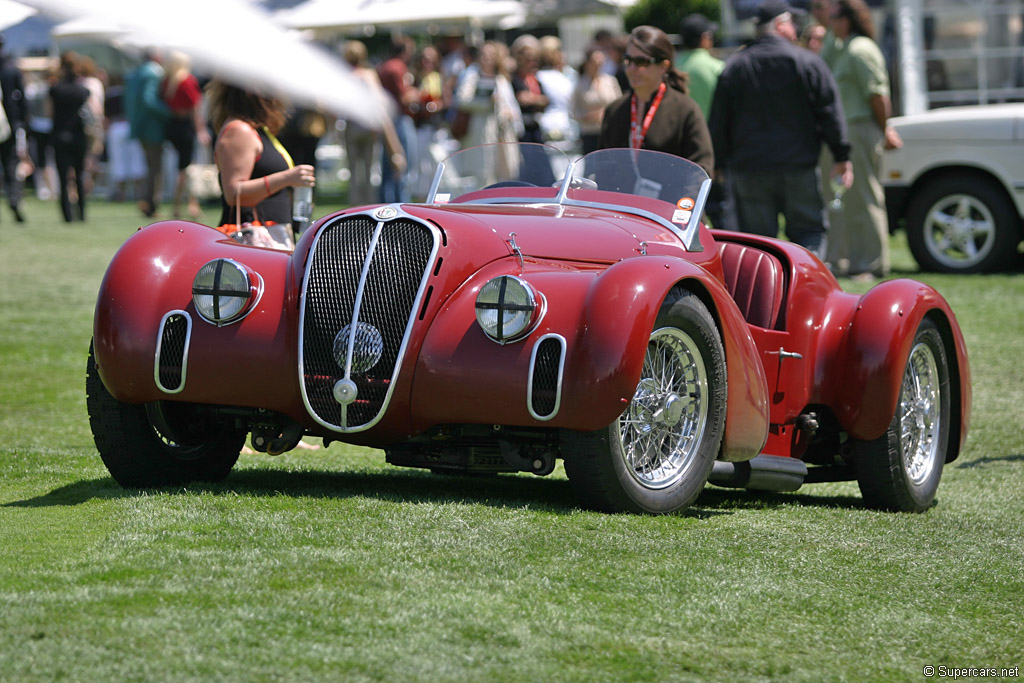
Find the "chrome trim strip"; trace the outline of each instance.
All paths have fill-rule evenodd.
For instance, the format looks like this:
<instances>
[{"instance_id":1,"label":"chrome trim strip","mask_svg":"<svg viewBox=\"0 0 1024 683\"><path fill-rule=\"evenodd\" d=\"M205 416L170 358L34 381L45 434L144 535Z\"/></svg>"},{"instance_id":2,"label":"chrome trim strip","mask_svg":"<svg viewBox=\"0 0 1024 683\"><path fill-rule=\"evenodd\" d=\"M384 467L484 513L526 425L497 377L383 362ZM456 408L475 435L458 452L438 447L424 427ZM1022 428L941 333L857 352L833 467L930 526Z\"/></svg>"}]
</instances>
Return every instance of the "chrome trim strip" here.
<instances>
[{"instance_id":1,"label":"chrome trim strip","mask_svg":"<svg viewBox=\"0 0 1024 683\"><path fill-rule=\"evenodd\" d=\"M298 378L304 406L311 417L320 425L338 433L355 433L369 429L379 422L386 413L402 366L413 327L430 277L433 272L440 245L439 230L434 226L405 212L400 205L394 204L395 215L385 221L377 220L374 214L381 207L340 215L331 223L320 227L308 254L300 292L299 330ZM341 425L334 425L322 420L310 403L306 388L304 364L305 345L304 332L308 283L319 241L324 233L336 223L360 215L368 217L377 223L361 272L352 317L352 334L343 377L349 378L355 331L365 283L379 237L387 223L402 219L414 222L428 229L433 238L433 246L422 275L420 283L396 357L394 370L388 388L377 415L368 423L350 428L344 424L347 414L347 406L341 405Z\"/></svg>"},{"instance_id":2,"label":"chrome trim strip","mask_svg":"<svg viewBox=\"0 0 1024 683\"><path fill-rule=\"evenodd\" d=\"M539 421L549 421L559 413L564 369L567 353L567 344L565 339L561 334L549 333L540 337L534 345L531 354L531 358L528 373L527 396L527 408L530 416ZM545 416L538 415L534 410L532 405L533 395L533 378L537 355L542 342L550 338L556 339L559 343L561 348L559 364L557 373L555 403L552 412Z\"/></svg>"},{"instance_id":3,"label":"chrome trim strip","mask_svg":"<svg viewBox=\"0 0 1024 683\"><path fill-rule=\"evenodd\" d=\"M161 319L158 330L154 360L154 380L157 387L165 393L172 394L180 393L184 388L186 381L187 367L192 327L192 319L189 313L183 310L172 310L165 314ZM182 315L186 321L186 331L182 359L181 380L179 386L175 389L164 387L160 379L160 361L163 339L163 332L169 318L175 315Z\"/></svg>"}]
</instances>

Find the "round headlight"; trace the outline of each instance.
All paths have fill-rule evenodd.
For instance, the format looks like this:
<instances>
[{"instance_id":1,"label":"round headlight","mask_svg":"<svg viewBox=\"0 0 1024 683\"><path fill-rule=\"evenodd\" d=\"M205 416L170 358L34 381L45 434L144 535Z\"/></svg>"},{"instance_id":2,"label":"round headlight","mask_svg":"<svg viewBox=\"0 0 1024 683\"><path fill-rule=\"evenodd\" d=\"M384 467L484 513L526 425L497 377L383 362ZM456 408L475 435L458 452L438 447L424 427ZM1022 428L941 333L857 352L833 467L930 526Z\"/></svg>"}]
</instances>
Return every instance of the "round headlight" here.
<instances>
[{"instance_id":1,"label":"round headlight","mask_svg":"<svg viewBox=\"0 0 1024 683\"><path fill-rule=\"evenodd\" d=\"M262 280L257 274L238 262L228 259L217 259L207 263L199 269L193 283L193 302L199 315L206 320L219 326L228 325L244 317L252 308L258 299L262 289Z\"/></svg>"},{"instance_id":2,"label":"round headlight","mask_svg":"<svg viewBox=\"0 0 1024 683\"><path fill-rule=\"evenodd\" d=\"M500 343L504 343L522 338L534 327L540 316L541 303L537 293L526 281L512 275L504 275L490 280L481 289L476 298L476 320L487 336Z\"/></svg>"}]
</instances>

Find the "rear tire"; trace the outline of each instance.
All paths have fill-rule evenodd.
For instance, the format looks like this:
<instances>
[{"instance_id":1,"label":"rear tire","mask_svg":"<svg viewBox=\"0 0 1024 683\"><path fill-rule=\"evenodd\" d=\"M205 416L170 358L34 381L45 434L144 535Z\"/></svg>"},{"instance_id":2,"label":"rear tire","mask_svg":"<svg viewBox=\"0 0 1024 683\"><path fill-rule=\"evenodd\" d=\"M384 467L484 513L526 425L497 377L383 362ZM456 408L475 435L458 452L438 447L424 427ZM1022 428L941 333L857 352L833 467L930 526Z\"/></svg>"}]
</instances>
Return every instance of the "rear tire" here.
<instances>
[{"instance_id":1,"label":"rear tire","mask_svg":"<svg viewBox=\"0 0 1024 683\"><path fill-rule=\"evenodd\" d=\"M215 418L202 406L164 401L140 405L124 403L113 397L103 384L98 372L92 347L90 347L86 379L87 403L90 425L99 454L113 478L124 487L143 488L184 484L195 481L213 482L224 480L236 463L247 433L227 420Z\"/></svg>"},{"instance_id":2,"label":"rear tire","mask_svg":"<svg viewBox=\"0 0 1024 683\"><path fill-rule=\"evenodd\" d=\"M724 349L715 322L705 305L691 292L675 290L661 307L648 343L641 379L629 405L620 417L603 429L593 432L563 431L562 448L566 473L583 507L610 512L673 513L690 506L706 484L723 437L727 395Z\"/></svg>"},{"instance_id":3,"label":"rear tire","mask_svg":"<svg viewBox=\"0 0 1024 683\"><path fill-rule=\"evenodd\" d=\"M945 176L929 182L914 197L908 207L906 224L908 244L915 259L924 270L947 273L976 273L1003 270L1013 265L1017 255L1016 247L1022 238L1021 219L1009 197L996 184L975 176L953 177Z\"/></svg>"},{"instance_id":4,"label":"rear tire","mask_svg":"<svg viewBox=\"0 0 1024 683\"><path fill-rule=\"evenodd\" d=\"M951 395L947 357L941 337L934 323L926 318L918 328L904 374L896 411L886 433L874 441L852 441L852 455L859 486L866 503L872 507L894 511L921 512L931 507L935 498L947 452L951 414Z\"/></svg>"}]
</instances>

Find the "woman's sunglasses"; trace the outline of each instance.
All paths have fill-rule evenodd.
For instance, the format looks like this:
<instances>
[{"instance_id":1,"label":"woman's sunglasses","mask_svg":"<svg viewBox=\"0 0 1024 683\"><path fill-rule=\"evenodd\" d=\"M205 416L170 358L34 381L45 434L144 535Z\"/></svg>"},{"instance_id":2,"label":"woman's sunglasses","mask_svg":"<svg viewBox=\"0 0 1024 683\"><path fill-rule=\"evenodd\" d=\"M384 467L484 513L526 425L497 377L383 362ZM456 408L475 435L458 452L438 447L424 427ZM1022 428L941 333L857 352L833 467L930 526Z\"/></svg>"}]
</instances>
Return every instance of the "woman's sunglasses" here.
<instances>
[{"instance_id":1,"label":"woman's sunglasses","mask_svg":"<svg viewBox=\"0 0 1024 683\"><path fill-rule=\"evenodd\" d=\"M648 56L635 56L625 55L622 59L624 66L628 66L632 64L639 68L644 68L658 61Z\"/></svg>"}]
</instances>

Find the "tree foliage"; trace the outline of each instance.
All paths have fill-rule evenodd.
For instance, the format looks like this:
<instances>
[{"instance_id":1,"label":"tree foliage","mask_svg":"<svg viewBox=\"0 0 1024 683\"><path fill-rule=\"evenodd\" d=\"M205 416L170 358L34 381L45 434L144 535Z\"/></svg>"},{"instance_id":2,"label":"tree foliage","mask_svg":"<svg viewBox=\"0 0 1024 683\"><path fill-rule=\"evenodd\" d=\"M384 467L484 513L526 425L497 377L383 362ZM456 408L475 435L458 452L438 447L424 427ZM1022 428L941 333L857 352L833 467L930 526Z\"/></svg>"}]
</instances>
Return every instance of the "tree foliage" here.
<instances>
[{"instance_id":1,"label":"tree foliage","mask_svg":"<svg viewBox=\"0 0 1024 683\"><path fill-rule=\"evenodd\" d=\"M671 35L679 32L682 20L691 13L702 13L714 22L719 22L721 13L719 0L640 0L624 13L624 24L627 32L640 25L650 25L661 29Z\"/></svg>"}]
</instances>

